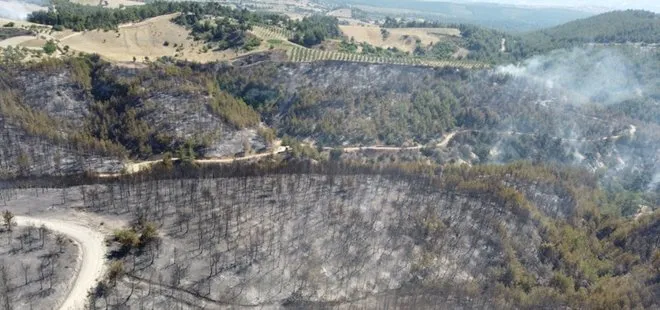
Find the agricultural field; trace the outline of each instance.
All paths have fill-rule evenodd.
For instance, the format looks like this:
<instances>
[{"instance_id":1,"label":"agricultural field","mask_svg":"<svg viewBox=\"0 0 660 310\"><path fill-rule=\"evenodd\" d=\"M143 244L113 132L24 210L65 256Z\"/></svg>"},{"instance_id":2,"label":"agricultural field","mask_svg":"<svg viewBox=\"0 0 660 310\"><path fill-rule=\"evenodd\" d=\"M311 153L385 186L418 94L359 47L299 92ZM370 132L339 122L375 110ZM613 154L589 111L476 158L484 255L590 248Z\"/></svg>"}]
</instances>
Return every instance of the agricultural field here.
<instances>
[{"instance_id":1,"label":"agricultural field","mask_svg":"<svg viewBox=\"0 0 660 310\"><path fill-rule=\"evenodd\" d=\"M345 36L349 38L354 38L356 42L366 42L374 46L385 48L396 48L405 52L412 52L415 48L418 40L422 46L427 46L434 43L446 40L453 37L460 37L460 30L453 28L408 28L386 29L390 33L385 38L381 32L381 28L372 26L340 25L340 28Z\"/></svg>"},{"instance_id":2,"label":"agricultural field","mask_svg":"<svg viewBox=\"0 0 660 310\"><path fill-rule=\"evenodd\" d=\"M237 52L229 50L220 52L205 49L202 41L194 41L189 35L189 30L170 21L177 14L171 14L148 19L140 23L121 25L117 31L108 31L98 30L83 32L74 32L60 39L60 46L68 46L73 50L88 53L97 53L107 60L125 62L133 61L134 56L138 61L145 59L154 59L164 56L169 56L200 62L206 62L228 60L236 56Z\"/></svg>"},{"instance_id":3,"label":"agricultural field","mask_svg":"<svg viewBox=\"0 0 660 310\"><path fill-rule=\"evenodd\" d=\"M270 26L254 26L251 32L260 38L265 41L272 40L276 40L287 41L295 35L292 31L283 28Z\"/></svg>"},{"instance_id":4,"label":"agricultural field","mask_svg":"<svg viewBox=\"0 0 660 310\"><path fill-rule=\"evenodd\" d=\"M289 61L294 62L309 62L330 60L339 61L388 64L420 66L435 67L458 67L472 69L485 68L486 64L455 60L435 60L411 57L383 57L368 55L348 53L314 49L310 49L302 47L294 47L288 50Z\"/></svg>"}]
</instances>

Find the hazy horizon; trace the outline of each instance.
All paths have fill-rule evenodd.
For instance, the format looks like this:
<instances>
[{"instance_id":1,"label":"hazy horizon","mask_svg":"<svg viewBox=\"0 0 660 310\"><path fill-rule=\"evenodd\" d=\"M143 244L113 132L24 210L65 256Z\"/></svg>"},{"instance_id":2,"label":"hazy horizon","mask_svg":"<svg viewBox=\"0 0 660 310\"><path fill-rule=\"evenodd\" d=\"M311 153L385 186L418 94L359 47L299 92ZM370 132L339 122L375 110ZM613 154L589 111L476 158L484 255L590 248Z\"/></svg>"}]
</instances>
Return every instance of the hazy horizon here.
<instances>
[{"instance_id":1,"label":"hazy horizon","mask_svg":"<svg viewBox=\"0 0 660 310\"><path fill-rule=\"evenodd\" d=\"M472 3L494 3L514 5L518 6L541 7L554 7L569 8L593 11L621 10L626 9L643 9L660 13L660 2L655 0L618 1L616 0L604 0L600 1L592 0L425 0L428 1L439 2Z\"/></svg>"}]
</instances>

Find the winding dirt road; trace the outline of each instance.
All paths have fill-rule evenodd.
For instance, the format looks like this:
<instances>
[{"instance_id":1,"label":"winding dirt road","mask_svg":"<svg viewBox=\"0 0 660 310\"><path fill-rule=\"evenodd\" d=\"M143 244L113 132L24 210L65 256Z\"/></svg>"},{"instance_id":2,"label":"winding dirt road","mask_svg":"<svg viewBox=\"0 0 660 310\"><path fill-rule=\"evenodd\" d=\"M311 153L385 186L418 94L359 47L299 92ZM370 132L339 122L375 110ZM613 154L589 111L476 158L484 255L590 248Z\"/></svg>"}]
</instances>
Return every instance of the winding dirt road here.
<instances>
[{"instance_id":1,"label":"winding dirt road","mask_svg":"<svg viewBox=\"0 0 660 310\"><path fill-rule=\"evenodd\" d=\"M340 149L345 153L357 152L362 151L389 151L394 152L412 150L418 150L422 149L425 145L415 145L417 146L405 147L383 146L375 146L353 147L345 147ZM456 131L447 134L436 146L442 148L447 147L448 143L453 139L456 134L467 131ZM325 150L332 150L335 148L329 147L324 147Z\"/></svg>"},{"instance_id":2,"label":"winding dirt road","mask_svg":"<svg viewBox=\"0 0 660 310\"><path fill-rule=\"evenodd\" d=\"M284 146L280 146L275 149L269 152L253 154L240 157L226 158L218 158L202 159L198 159L194 160L195 163L204 164L213 164L232 163L238 161L245 161L249 160L262 158L286 152L288 148Z\"/></svg>"},{"instance_id":3,"label":"winding dirt road","mask_svg":"<svg viewBox=\"0 0 660 310\"><path fill-rule=\"evenodd\" d=\"M238 157L213 158L203 159L197 159L193 160L194 163L203 164L226 164L241 161L245 161L262 158L282 153L288 151L288 147L280 146L271 151ZM118 177L122 175L130 175L150 168L154 165L163 161L161 159L157 160L124 163L124 173L105 173L97 174L97 177L106 178ZM178 161L180 158L171 158L172 161Z\"/></svg>"},{"instance_id":4,"label":"winding dirt road","mask_svg":"<svg viewBox=\"0 0 660 310\"><path fill-rule=\"evenodd\" d=\"M73 280L68 292L59 303L59 310L73 310L84 309L87 299L88 293L96 284L99 279L103 276L105 269L106 248L104 242L104 238L102 234L89 228L76 223L65 221L50 219L35 218L22 216L16 216L15 221L20 226L27 226L32 225L39 226L44 225L50 230L64 235L70 238L76 242L80 250L78 260L79 269Z\"/></svg>"}]
</instances>

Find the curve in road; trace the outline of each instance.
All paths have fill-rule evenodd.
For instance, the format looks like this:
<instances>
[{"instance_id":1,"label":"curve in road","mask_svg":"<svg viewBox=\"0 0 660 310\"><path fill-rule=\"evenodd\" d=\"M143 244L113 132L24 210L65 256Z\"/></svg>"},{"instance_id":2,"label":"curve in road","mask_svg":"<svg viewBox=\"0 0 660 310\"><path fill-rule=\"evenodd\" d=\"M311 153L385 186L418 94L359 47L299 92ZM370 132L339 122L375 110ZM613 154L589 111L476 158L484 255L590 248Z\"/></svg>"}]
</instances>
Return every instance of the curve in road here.
<instances>
[{"instance_id":1,"label":"curve in road","mask_svg":"<svg viewBox=\"0 0 660 310\"><path fill-rule=\"evenodd\" d=\"M227 164L241 161L245 161L262 158L286 152L289 148L285 146L280 146L275 149L267 152L248 155L240 157L213 158L203 159L197 159L193 160L194 163L203 164ZM150 168L150 167L163 161L162 159L157 160L130 163L124 163L124 173L104 173L95 175L100 178L107 178L118 177L124 175L134 174ZM178 161L180 158L171 158L172 161Z\"/></svg>"},{"instance_id":2,"label":"curve in road","mask_svg":"<svg viewBox=\"0 0 660 310\"><path fill-rule=\"evenodd\" d=\"M78 272L75 276L73 283L69 291L59 305L59 310L73 310L84 309L89 291L94 288L98 280L103 276L105 269L106 248L104 244L104 236L100 233L78 224L66 221L19 216L15 216L15 221L20 226L27 226L32 225L39 226L43 225L52 231L63 234L72 239L79 245L79 268Z\"/></svg>"}]
</instances>

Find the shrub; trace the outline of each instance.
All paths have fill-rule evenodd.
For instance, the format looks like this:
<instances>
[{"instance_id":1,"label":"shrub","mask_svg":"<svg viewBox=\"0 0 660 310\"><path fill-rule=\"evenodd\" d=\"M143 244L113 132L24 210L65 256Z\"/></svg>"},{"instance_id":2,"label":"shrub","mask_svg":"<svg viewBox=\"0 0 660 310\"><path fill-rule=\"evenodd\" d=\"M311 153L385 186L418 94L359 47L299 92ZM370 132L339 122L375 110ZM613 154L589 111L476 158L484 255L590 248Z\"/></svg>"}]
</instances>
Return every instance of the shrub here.
<instances>
[{"instance_id":1,"label":"shrub","mask_svg":"<svg viewBox=\"0 0 660 310\"><path fill-rule=\"evenodd\" d=\"M43 47L44 52L49 55L52 55L57 49L57 45L51 40L49 40Z\"/></svg>"},{"instance_id":2,"label":"shrub","mask_svg":"<svg viewBox=\"0 0 660 310\"><path fill-rule=\"evenodd\" d=\"M134 230L130 229L121 229L123 230L118 230L114 232L114 239L122 245L122 247L130 249L130 248L137 247L140 243L140 239L138 235Z\"/></svg>"}]
</instances>

